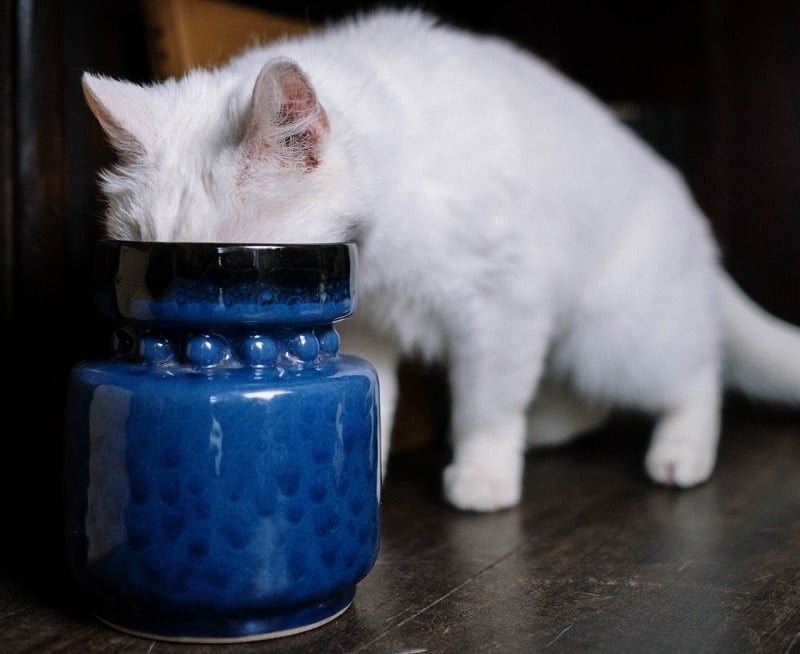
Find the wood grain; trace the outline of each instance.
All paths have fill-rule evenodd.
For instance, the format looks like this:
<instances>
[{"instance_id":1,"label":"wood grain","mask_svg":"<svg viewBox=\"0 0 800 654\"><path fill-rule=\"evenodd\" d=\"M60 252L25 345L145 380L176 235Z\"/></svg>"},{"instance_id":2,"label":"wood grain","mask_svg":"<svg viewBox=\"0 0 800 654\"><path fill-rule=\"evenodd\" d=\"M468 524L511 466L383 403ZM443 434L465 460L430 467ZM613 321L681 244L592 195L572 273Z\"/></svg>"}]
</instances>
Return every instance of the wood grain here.
<instances>
[{"instance_id":1,"label":"wood grain","mask_svg":"<svg viewBox=\"0 0 800 654\"><path fill-rule=\"evenodd\" d=\"M719 467L710 483L691 491L671 491L651 486L640 467L649 426L642 420L620 419L580 444L528 458L523 505L491 515L461 514L444 505L439 494L439 473L448 456L441 446L394 456L384 492L381 554L376 565L359 587L353 607L335 622L307 633L274 641L236 645L177 645L123 635L95 621L59 566L30 557L7 566L0 580L0 640L3 652L152 652L166 653L257 652L509 652L797 652L800 630L800 510L800 415L757 411L745 405L726 414Z\"/></svg>"}]
</instances>

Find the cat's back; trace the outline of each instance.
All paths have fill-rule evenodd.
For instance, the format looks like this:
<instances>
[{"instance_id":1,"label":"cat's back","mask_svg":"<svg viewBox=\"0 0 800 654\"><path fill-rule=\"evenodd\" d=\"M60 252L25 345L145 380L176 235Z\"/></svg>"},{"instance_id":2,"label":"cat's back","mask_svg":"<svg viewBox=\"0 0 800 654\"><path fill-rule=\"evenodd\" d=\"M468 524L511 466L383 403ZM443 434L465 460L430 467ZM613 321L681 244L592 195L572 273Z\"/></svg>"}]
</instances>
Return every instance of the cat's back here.
<instances>
[{"instance_id":1,"label":"cat's back","mask_svg":"<svg viewBox=\"0 0 800 654\"><path fill-rule=\"evenodd\" d=\"M427 60L429 65L436 65L437 61L430 61L430 55L438 50L443 55L459 43L463 46L470 43L474 46L479 40L489 40L489 37L482 37L442 23L438 17L417 9L376 9L323 25L305 35L271 43L261 48L245 53L243 59L251 59L256 62L262 59L262 51L271 54L278 52L287 56L297 56L299 61L307 67L318 61L327 61L334 64L339 61L354 62L356 58L365 62L398 63L412 64L416 61Z\"/></svg>"},{"instance_id":2,"label":"cat's back","mask_svg":"<svg viewBox=\"0 0 800 654\"><path fill-rule=\"evenodd\" d=\"M498 239L506 239L532 207L541 207L560 230L584 232L599 239L613 233L646 188L659 195L659 186L672 193L677 182L671 169L644 147L594 96L538 56L500 37L476 33L440 22L438 18L418 10L374 10L301 37L255 49L233 64L250 71L242 77L242 99L246 100L261 67L272 57L287 57L296 61L305 72L332 121L331 141L356 147L371 188L378 188L381 207L393 206L405 216L437 216L438 233L463 232L464 220L503 207L504 219L475 231L485 236L490 228ZM419 225L409 225L409 240L420 232ZM397 227L392 228L392 240L398 241Z\"/></svg>"},{"instance_id":3,"label":"cat's back","mask_svg":"<svg viewBox=\"0 0 800 654\"><path fill-rule=\"evenodd\" d=\"M447 97L453 98L483 94L487 105L498 97L497 92L510 101L522 100L521 94L537 93L541 103L551 100L563 102L592 102L590 96L580 87L558 73L544 60L504 39L470 31L444 23L436 16L417 9L377 9L328 25L305 36L271 44L245 53L233 66L249 69L254 76L268 57L283 56L296 60L309 75L322 100L345 101L354 99L346 95L359 85L384 86L384 90L402 96L406 92L414 97L414 105L423 110Z\"/></svg>"},{"instance_id":4,"label":"cat's back","mask_svg":"<svg viewBox=\"0 0 800 654\"><path fill-rule=\"evenodd\" d=\"M233 64L249 71L242 89L247 91L264 62L273 57L287 57L296 61L308 75L322 103L330 113L345 116L349 126L390 141L400 133L418 142L458 144L450 150L460 159L467 150L515 166L530 164L532 150L566 165L579 165L588 150L608 147L608 139L627 141L622 148L638 148L619 128L609 111L592 95L540 57L506 39L453 26L428 13L415 9L380 9L334 23L308 35L253 50ZM428 147L427 152L436 157L444 148ZM390 123L397 126L396 130L384 129Z\"/></svg>"}]
</instances>

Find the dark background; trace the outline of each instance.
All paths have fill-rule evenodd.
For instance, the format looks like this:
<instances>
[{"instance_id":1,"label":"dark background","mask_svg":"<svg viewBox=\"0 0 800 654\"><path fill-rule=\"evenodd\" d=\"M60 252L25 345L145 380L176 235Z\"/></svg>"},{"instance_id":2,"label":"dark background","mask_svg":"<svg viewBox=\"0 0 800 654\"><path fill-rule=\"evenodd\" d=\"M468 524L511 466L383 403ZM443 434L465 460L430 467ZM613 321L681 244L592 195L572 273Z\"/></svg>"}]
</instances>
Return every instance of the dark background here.
<instances>
[{"instance_id":1,"label":"dark background","mask_svg":"<svg viewBox=\"0 0 800 654\"><path fill-rule=\"evenodd\" d=\"M150 78L143 23L137 2L129 0L0 0L0 221L2 225L0 284L3 314L3 408L5 428L0 436L0 485L3 563L44 592L53 592L61 570L60 446L66 376L75 362L107 353L109 329L94 313L90 284L92 253L102 207L96 187L96 170L111 161L111 154L81 95L79 77L85 69L144 82ZM793 0L760 3L730 0L652 2L559 0L525 3L480 3L472 9L462 2L431 1L424 6L463 26L504 34L541 54L610 103L626 108L631 124L681 169L712 222L730 271L754 299L783 318L800 324L800 4ZM269 10L318 22L376 3L318 2L248 2Z\"/></svg>"}]
</instances>

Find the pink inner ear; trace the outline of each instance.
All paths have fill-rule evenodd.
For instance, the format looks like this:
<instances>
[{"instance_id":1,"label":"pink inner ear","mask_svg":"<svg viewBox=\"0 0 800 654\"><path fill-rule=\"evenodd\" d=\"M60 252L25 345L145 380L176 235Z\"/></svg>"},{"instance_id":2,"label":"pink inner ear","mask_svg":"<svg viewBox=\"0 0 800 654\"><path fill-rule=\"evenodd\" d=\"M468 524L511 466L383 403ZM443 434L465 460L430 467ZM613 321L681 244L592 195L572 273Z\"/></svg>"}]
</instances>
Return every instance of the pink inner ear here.
<instances>
[{"instance_id":1,"label":"pink inner ear","mask_svg":"<svg viewBox=\"0 0 800 654\"><path fill-rule=\"evenodd\" d=\"M279 124L289 124L304 121L314 116L318 108L318 101L314 90L301 70L295 65L288 62L279 62L276 66L279 79L279 84L282 91L282 96L277 118Z\"/></svg>"},{"instance_id":2,"label":"pink inner ear","mask_svg":"<svg viewBox=\"0 0 800 654\"><path fill-rule=\"evenodd\" d=\"M298 65L286 58L268 62L261 71L254 86L251 110L251 122L245 138L247 157L279 156L284 163L291 166L299 164L305 168L313 168L319 164L319 153L321 140L329 129L328 117L307 77Z\"/></svg>"}]
</instances>

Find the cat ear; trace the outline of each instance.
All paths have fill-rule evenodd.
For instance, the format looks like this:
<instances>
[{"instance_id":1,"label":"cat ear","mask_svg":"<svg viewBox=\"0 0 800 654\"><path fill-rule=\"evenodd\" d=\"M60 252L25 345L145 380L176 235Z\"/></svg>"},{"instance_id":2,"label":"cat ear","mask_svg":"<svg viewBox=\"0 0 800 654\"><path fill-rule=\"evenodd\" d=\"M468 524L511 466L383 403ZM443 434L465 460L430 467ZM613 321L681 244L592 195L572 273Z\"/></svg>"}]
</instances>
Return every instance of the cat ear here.
<instances>
[{"instance_id":1,"label":"cat ear","mask_svg":"<svg viewBox=\"0 0 800 654\"><path fill-rule=\"evenodd\" d=\"M153 139L153 117L145 88L133 83L115 80L111 78L84 73L82 77L82 87L87 104L107 135L110 143L122 157L140 158L145 156Z\"/></svg>"},{"instance_id":2,"label":"cat ear","mask_svg":"<svg viewBox=\"0 0 800 654\"><path fill-rule=\"evenodd\" d=\"M300 166L306 169L318 166L321 143L330 128L327 115L317 98L316 92L305 74L295 62L282 58L270 61L262 68L254 85L249 116L249 120L244 139L245 157L261 159L278 156L282 163L291 166Z\"/></svg>"}]
</instances>

